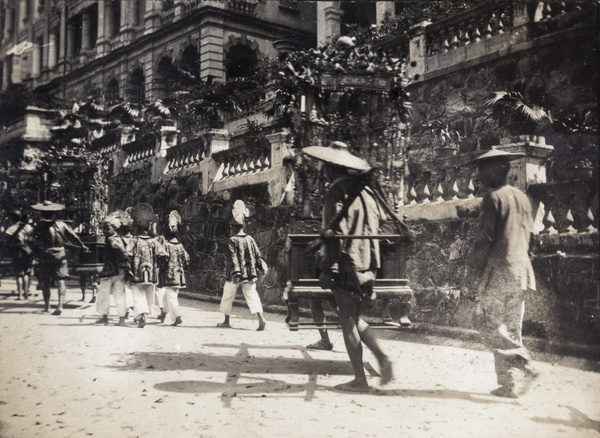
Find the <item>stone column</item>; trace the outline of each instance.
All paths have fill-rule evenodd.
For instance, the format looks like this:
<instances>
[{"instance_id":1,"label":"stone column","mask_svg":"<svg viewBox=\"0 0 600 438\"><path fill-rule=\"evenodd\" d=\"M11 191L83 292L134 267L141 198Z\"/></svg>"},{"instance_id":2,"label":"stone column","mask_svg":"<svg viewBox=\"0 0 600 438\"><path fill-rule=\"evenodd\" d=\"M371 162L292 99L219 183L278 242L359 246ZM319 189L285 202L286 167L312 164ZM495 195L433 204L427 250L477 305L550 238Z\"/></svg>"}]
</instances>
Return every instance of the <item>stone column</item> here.
<instances>
[{"instance_id":1,"label":"stone column","mask_svg":"<svg viewBox=\"0 0 600 438\"><path fill-rule=\"evenodd\" d=\"M326 37L333 35L340 35L341 31L341 21L343 14L343 10L338 7L339 2L334 2L325 1L321 2L317 2L317 44L322 44Z\"/></svg>"},{"instance_id":2,"label":"stone column","mask_svg":"<svg viewBox=\"0 0 600 438\"><path fill-rule=\"evenodd\" d=\"M66 58L69 59L73 57L74 56L75 48L75 28L73 24L68 22L67 27L67 43Z\"/></svg>"},{"instance_id":3,"label":"stone column","mask_svg":"<svg viewBox=\"0 0 600 438\"><path fill-rule=\"evenodd\" d=\"M96 49L98 54L104 54L110 50L110 41L109 43L110 35L108 25L112 17L106 12L109 12L107 4L110 4L110 12L112 12L112 1L105 2L104 0L98 0L98 11L97 24L98 28L97 41L97 45Z\"/></svg>"},{"instance_id":4,"label":"stone column","mask_svg":"<svg viewBox=\"0 0 600 438\"><path fill-rule=\"evenodd\" d=\"M81 38L82 50L85 51L89 50L91 46L90 43L91 36L90 23L90 15L89 11L85 11L82 15L82 36Z\"/></svg>"},{"instance_id":5,"label":"stone column","mask_svg":"<svg viewBox=\"0 0 600 438\"><path fill-rule=\"evenodd\" d=\"M120 4L121 9L120 14L120 27L119 31L122 36L122 42L128 42L132 40L134 31L133 18L133 3L128 1L122 1Z\"/></svg>"},{"instance_id":6,"label":"stone column","mask_svg":"<svg viewBox=\"0 0 600 438\"><path fill-rule=\"evenodd\" d=\"M110 40L114 37L116 33L114 24L113 15L114 14L113 7L113 2L108 0L105 4L104 12L105 22L105 37Z\"/></svg>"},{"instance_id":7,"label":"stone column","mask_svg":"<svg viewBox=\"0 0 600 438\"><path fill-rule=\"evenodd\" d=\"M66 59L67 47L67 34L66 11L66 4L63 2L60 6L60 13L59 36L59 56L58 60L59 64L64 63Z\"/></svg>"},{"instance_id":8,"label":"stone column","mask_svg":"<svg viewBox=\"0 0 600 438\"><path fill-rule=\"evenodd\" d=\"M15 23L16 13L14 7L7 7L6 12L5 22L4 35L4 39L5 41L9 40L11 36L15 34L16 29L15 28Z\"/></svg>"},{"instance_id":9,"label":"stone column","mask_svg":"<svg viewBox=\"0 0 600 438\"><path fill-rule=\"evenodd\" d=\"M224 58L223 43L224 37L223 26L210 25L212 26L200 26L200 76L202 80L207 80L210 76L215 80L225 81ZM217 20L216 16L213 20Z\"/></svg>"},{"instance_id":10,"label":"stone column","mask_svg":"<svg viewBox=\"0 0 600 438\"><path fill-rule=\"evenodd\" d=\"M10 72L12 63L12 59L13 55L10 55L5 58L4 59L2 77L1 76L2 85L1 89L5 89L9 86L10 82Z\"/></svg>"},{"instance_id":11,"label":"stone column","mask_svg":"<svg viewBox=\"0 0 600 438\"><path fill-rule=\"evenodd\" d=\"M162 10L162 2L156 2L152 0L146 0L146 7L145 11L144 18L145 33L150 33L158 29L161 26L160 17Z\"/></svg>"},{"instance_id":12,"label":"stone column","mask_svg":"<svg viewBox=\"0 0 600 438\"><path fill-rule=\"evenodd\" d=\"M57 62L57 53L58 53L56 45L56 35L55 31L49 32L48 53L47 64L48 68L52 70L55 66Z\"/></svg>"},{"instance_id":13,"label":"stone column","mask_svg":"<svg viewBox=\"0 0 600 438\"><path fill-rule=\"evenodd\" d=\"M40 60L42 52L42 48L40 44L39 45L39 40L35 40L33 44L32 57L32 77L37 79L40 75L41 71L41 64Z\"/></svg>"},{"instance_id":14,"label":"stone column","mask_svg":"<svg viewBox=\"0 0 600 438\"><path fill-rule=\"evenodd\" d=\"M376 25L380 25L383 20L386 13L389 13L393 17L395 14L395 2L391 1L385 1L383 2L376 2Z\"/></svg>"}]
</instances>

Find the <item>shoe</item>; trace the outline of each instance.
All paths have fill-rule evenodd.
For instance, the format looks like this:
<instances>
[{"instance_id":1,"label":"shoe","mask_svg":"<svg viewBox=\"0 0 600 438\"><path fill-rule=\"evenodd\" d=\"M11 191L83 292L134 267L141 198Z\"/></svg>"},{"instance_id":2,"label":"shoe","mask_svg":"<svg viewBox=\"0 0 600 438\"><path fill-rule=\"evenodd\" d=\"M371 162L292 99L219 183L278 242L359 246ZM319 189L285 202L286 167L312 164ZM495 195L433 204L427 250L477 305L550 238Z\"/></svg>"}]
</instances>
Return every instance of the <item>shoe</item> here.
<instances>
[{"instance_id":1,"label":"shoe","mask_svg":"<svg viewBox=\"0 0 600 438\"><path fill-rule=\"evenodd\" d=\"M330 341L328 344L325 340L320 340L316 342L307 346L306 348L308 349L317 350L324 350L329 351L333 350L333 345Z\"/></svg>"},{"instance_id":2,"label":"shoe","mask_svg":"<svg viewBox=\"0 0 600 438\"><path fill-rule=\"evenodd\" d=\"M264 331L266 326L266 321L260 321L258 326L257 331Z\"/></svg>"},{"instance_id":3,"label":"shoe","mask_svg":"<svg viewBox=\"0 0 600 438\"><path fill-rule=\"evenodd\" d=\"M176 317L176 318L173 324L170 325L175 326L179 326L177 325L182 324L182 320L181 317ZM164 318L163 319L164 321Z\"/></svg>"},{"instance_id":4,"label":"shoe","mask_svg":"<svg viewBox=\"0 0 600 438\"><path fill-rule=\"evenodd\" d=\"M231 325L229 323L221 322L223 323L219 323L218 322L217 327L224 328L231 328Z\"/></svg>"},{"instance_id":5,"label":"shoe","mask_svg":"<svg viewBox=\"0 0 600 438\"><path fill-rule=\"evenodd\" d=\"M138 320L138 328L143 328L146 324L146 315L142 313Z\"/></svg>"},{"instance_id":6,"label":"shoe","mask_svg":"<svg viewBox=\"0 0 600 438\"><path fill-rule=\"evenodd\" d=\"M164 323L165 318L167 314L163 311L160 312L162 313L158 316L158 320L159 319L161 323Z\"/></svg>"},{"instance_id":7,"label":"shoe","mask_svg":"<svg viewBox=\"0 0 600 438\"><path fill-rule=\"evenodd\" d=\"M101 324L108 325L109 322L108 317L107 315L103 315L101 318L96 321L96 324Z\"/></svg>"},{"instance_id":8,"label":"shoe","mask_svg":"<svg viewBox=\"0 0 600 438\"><path fill-rule=\"evenodd\" d=\"M518 393L519 396L524 395L529 392L535 380L536 380L540 377L541 373L536 370L528 363L523 370L524 376L523 380L523 384Z\"/></svg>"},{"instance_id":9,"label":"shoe","mask_svg":"<svg viewBox=\"0 0 600 438\"><path fill-rule=\"evenodd\" d=\"M114 324L117 326L127 326L126 322L125 324L125 319L124 317L120 317L118 323Z\"/></svg>"},{"instance_id":10,"label":"shoe","mask_svg":"<svg viewBox=\"0 0 600 438\"><path fill-rule=\"evenodd\" d=\"M514 399L518 398L518 395L513 391L513 387L511 386L500 386L500 387L496 389L491 391L491 395L492 394L499 397L511 398Z\"/></svg>"},{"instance_id":11,"label":"shoe","mask_svg":"<svg viewBox=\"0 0 600 438\"><path fill-rule=\"evenodd\" d=\"M61 315L62 311L60 309L56 309L52 314L53 315L57 315L55 316Z\"/></svg>"}]
</instances>

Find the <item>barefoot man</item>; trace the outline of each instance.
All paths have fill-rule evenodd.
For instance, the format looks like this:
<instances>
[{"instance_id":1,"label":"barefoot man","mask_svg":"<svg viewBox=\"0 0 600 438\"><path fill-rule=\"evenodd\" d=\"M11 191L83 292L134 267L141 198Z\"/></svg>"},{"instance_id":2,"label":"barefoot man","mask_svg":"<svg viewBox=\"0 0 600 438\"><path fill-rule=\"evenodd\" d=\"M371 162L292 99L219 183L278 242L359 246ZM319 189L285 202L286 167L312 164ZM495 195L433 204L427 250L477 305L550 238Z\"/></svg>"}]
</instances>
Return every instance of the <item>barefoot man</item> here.
<instances>
[{"instance_id":1,"label":"barefoot man","mask_svg":"<svg viewBox=\"0 0 600 438\"><path fill-rule=\"evenodd\" d=\"M360 184L356 174L370 171L371 167L366 161L350 153L347 145L342 142L335 142L329 147L313 146L302 149L304 153L323 162L325 177L330 184L323 200L323 236L320 283L322 289L332 289L338 307L343 337L355 376L353 381L336 386L338 390L358 392L367 392L369 387L363 365L363 343L372 351L379 363L382 386L393 379L393 367L389 358L381 349L373 331L360 316L362 305L372 297L373 287L377 271L380 267L379 241L375 239L341 239L333 237L337 234L360 236L379 234L379 223L382 218L376 198L370 188Z\"/></svg>"}]
</instances>

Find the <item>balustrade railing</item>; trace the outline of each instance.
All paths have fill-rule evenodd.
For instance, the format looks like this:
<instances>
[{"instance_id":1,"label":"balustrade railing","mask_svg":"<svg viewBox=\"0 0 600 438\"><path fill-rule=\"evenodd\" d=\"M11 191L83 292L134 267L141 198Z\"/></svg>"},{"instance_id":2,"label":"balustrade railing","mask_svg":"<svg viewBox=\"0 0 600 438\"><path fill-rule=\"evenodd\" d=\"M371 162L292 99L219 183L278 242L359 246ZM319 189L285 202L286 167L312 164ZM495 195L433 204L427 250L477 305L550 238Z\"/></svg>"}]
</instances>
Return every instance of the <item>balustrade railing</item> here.
<instances>
[{"instance_id":1,"label":"balustrade railing","mask_svg":"<svg viewBox=\"0 0 600 438\"><path fill-rule=\"evenodd\" d=\"M125 168L141 162L147 161L156 156L156 146L157 140L155 136L151 134L143 137L136 141L123 145L123 149L126 153L126 157L123 165Z\"/></svg>"},{"instance_id":2,"label":"balustrade railing","mask_svg":"<svg viewBox=\"0 0 600 438\"><path fill-rule=\"evenodd\" d=\"M206 158L206 149L203 142L199 139L194 139L168 149L166 158L167 160L167 165L164 172L167 173L171 173L175 172L198 165L202 160Z\"/></svg>"},{"instance_id":3,"label":"balustrade railing","mask_svg":"<svg viewBox=\"0 0 600 438\"><path fill-rule=\"evenodd\" d=\"M239 147L234 150L226 151L230 153L220 158L222 161L222 172L214 179L217 181L229 179L240 176L263 172L271 168L270 149L249 150L243 147Z\"/></svg>"},{"instance_id":4,"label":"balustrade railing","mask_svg":"<svg viewBox=\"0 0 600 438\"><path fill-rule=\"evenodd\" d=\"M450 51L462 46L473 44L503 33L508 29L513 27L513 6L509 3L485 3L478 7L470 9L461 14L453 16L427 26L426 31L426 57L432 56Z\"/></svg>"},{"instance_id":5,"label":"balustrade railing","mask_svg":"<svg viewBox=\"0 0 600 438\"><path fill-rule=\"evenodd\" d=\"M235 11L250 14L254 14L257 6L259 2L256 0L228 0L227 5L229 9Z\"/></svg>"}]
</instances>

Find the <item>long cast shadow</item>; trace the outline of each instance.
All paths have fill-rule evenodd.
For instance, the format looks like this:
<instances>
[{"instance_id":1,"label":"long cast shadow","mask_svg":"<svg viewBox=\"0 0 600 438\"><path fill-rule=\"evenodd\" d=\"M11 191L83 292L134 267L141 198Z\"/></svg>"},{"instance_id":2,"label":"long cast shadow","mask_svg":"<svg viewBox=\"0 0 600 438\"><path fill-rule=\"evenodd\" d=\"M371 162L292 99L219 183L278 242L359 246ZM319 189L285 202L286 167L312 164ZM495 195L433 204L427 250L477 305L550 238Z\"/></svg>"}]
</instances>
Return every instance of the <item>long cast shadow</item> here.
<instances>
[{"instance_id":1,"label":"long cast shadow","mask_svg":"<svg viewBox=\"0 0 600 438\"><path fill-rule=\"evenodd\" d=\"M318 390L336 390L332 387L318 384L318 375L354 375L348 360L325 360L313 358L304 346L274 345L247 345L209 344L205 347L237 349L235 355L228 355L197 353L178 353L144 352L131 353L120 359L121 364L109 367L117 371L147 371L194 370L211 373L227 372L224 382L216 382L205 380L193 380L165 382L154 385L159 390L175 392L196 393L221 392L222 405L229 407L234 397L282 396L299 395L307 401L311 401ZM488 395L450 390L373 389L365 395L387 396L420 397L465 400L478 403L498 403L498 401L478 397ZM299 352L299 357L255 357L250 354L251 349L290 350ZM284 379L275 377L277 375L295 374L308 376L306 383L301 384L288 382ZM367 371L373 376L379 375L370 364L366 364ZM256 374L274 376L268 378ZM242 377L245 382L239 382Z\"/></svg>"},{"instance_id":2,"label":"long cast shadow","mask_svg":"<svg viewBox=\"0 0 600 438\"><path fill-rule=\"evenodd\" d=\"M540 417L533 417L532 421L540 423L556 425L561 425L573 428L590 429L600 432L600 422L592 419L577 409L569 406L558 405L569 410L570 416L570 420L557 419L548 417L544 418Z\"/></svg>"}]
</instances>

